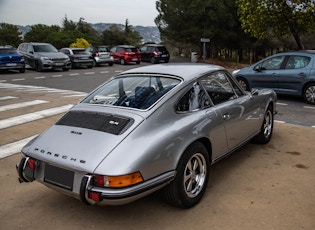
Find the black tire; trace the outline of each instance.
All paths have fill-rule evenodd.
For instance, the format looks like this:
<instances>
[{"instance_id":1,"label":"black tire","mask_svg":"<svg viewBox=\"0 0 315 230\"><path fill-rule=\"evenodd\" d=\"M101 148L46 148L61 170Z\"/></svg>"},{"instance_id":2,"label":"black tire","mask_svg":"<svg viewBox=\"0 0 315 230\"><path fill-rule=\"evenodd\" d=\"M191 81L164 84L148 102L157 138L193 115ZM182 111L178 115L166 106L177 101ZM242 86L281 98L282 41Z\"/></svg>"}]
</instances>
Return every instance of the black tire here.
<instances>
[{"instance_id":1,"label":"black tire","mask_svg":"<svg viewBox=\"0 0 315 230\"><path fill-rule=\"evenodd\" d=\"M41 72L43 70L41 61L36 61L35 63L35 67L36 71Z\"/></svg>"},{"instance_id":2,"label":"black tire","mask_svg":"<svg viewBox=\"0 0 315 230\"><path fill-rule=\"evenodd\" d=\"M95 60L94 58L93 61L93 66L96 67L100 65L95 61Z\"/></svg>"},{"instance_id":3,"label":"black tire","mask_svg":"<svg viewBox=\"0 0 315 230\"><path fill-rule=\"evenodd\" d=\"M62 68L63 71L69 71L69 68Z\"/></svg>"},{"instance_id":4,"label":"black tire","mask_svg":"<svg viewBox=\"0 0 315 230\"><path fill-rule=\"evenodd\" d=\"M254 142L258 144L267 144L270 140L272 136L273 130L274 121L273 110L271 105L269 105L263 119L263 122L260 133L253 139Z\"/></svg>"},{"instance_id":5,"label":"black tire","mask_svg":"<svg viewBox=\"0 0 315 230\"><path fill-rule=\"evenodd\" d=\"M140 64L140 61L137 61L136 64Z\"/></svg>"},{"instance_id":6,"label":"black tire","mask_svg":"<svg viewBox=\"0 0 315 230\"><path fill-rule=\"evenodd\" d=\"M120 60L120 64L123 65L127 64L126 63L124 59L122 57Z\"/></svg>"},{"instance_id":7,"label":"black tire","mask_svg":"<svg viewBox=\"0 0 315 230\"><path fill-rule=\"evenodd\" d=\"M306 103L310 104L315 105L315 83L311 83L307 85L306 86L303 91L303 98Z\"/></svg>"},{"instance_id":8,"label":"black tire","mask_svg":"<svg viewBox=\"0 0 315 230\"><path fill-rule=\"evenodd\" d=\"M209 175L209 168L210 162L208 153L204 145L199 142L196 142L187 148L183 154L181 158L177 167L177 172L175 177L173 181L162 190L165 201L171 205L182 208L189 208L195 205L200 201L203 196L207 186Z\"/></svg>"},{"instance_id":9,"label":"black tire","mask_svg":"<svg viewBox=\"0 0 315 230\"><path fill-rule=\"evenodd\" d=\"M20 69L19 70L20 73L25 73L25 68L22 68Z\"/></svg>"},{"instance_id":10,"label":"black tire","mask_svg":"<svg viewBox=\"0 0 315 230\"><path fill-rule=\"evenodd\" d=\"M157 63L156 59L152 56L150 59L150 63L152 64L156 64Z\"/></svg>"},{"instance_id":11,"label":"black tire","mask_svg":"<svg viewBox=\"0 0 315 230\"><path fill-rule=\"evenodd\" d=\"M239 78L237 78L237 80L239 84L243 89L243 90L247 91L251 90L249 89L249 85L246 79L241 77Z\"/></svg>"},{"instance_id":12,"label":"black tire","mask_svg":"<svg viewBox=\"0 0 315 230\"><path fill-rule=\"evenodd\" d=\"M109 62L108 64L109 66L113 66L113 62Z\"/></svg>"}]
</instances>

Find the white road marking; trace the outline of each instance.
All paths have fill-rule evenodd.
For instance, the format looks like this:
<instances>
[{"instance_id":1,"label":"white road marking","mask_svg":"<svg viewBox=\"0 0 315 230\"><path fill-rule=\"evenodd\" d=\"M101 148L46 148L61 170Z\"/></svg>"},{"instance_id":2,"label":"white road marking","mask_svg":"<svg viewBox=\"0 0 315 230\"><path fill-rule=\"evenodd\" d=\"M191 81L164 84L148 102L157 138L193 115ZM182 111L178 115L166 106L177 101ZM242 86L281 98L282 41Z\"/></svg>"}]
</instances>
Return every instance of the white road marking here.
<instances>
[{"instance_id":1,"label":"white road marking","mask_svg":"<svg viewBox=\"0 0 315 230\"><path fill-rule=\"evenodd\" d=\"M14 109L22 108L27 107L32 105L36 105L46 103L48 103L48 101L42 100L32 100L34 101L30 101L19 103L13 104L2 106L0 106L0 112Z\"/></svg>"},{"instance_id":2,"label":"white road marking","mask_svg":"<svg viewBox=\"0 0 315 230\"><path fill-rule=\"evenodd\" d=\"M22 81L26 79L24 78L20 78L16 79L12 79L12 81Z\"/></svg>"},{"instance_id":3,"label":"white road marking","mask_svg":"<svg viewBox=\"0 0 315 230\"><path fill-rule=\"evenodd\" d=\"M29 137L18 141L1 146L0 147L0 159L10 156L19 152L20 152L23 147L30 141L38 135L34 135L34 136Z\"/></svg>"},{"instance_id":4,"label":"white road marking","mask_svg":"<svg viewBox=\"0 0 315 230\"><path fill-rule=\"evenodd\" d=\"M72 73L68 75L72 76L76 76L80 74L78 73Z\"/></svg>"},{"instance_id":5,"label":"white road marking","mask_svg":"<svg viewBox=\"0 0 315 230\"><path fill-rule=\"evenodd\" d=\"M315 107L308 106L304 106L304 108L309 109L315 109Z\"/></svg>"},{"instance_id":6,"label":"white road marking","mask_svg":"<svg viewBox=\"0 0 315 230\"><path fill-rule=\"evenodd\" d=\"M19 97L9 96L3 96L5 97L0 97L0 101L6 100L15 99Z\"/></svg>"},{"instance_id":7,"label":"white road marking","mask_svg":"<svg viewBox=\"0 0 315 230\"><path fill-rule=\"evenodd\" d=\"M34 77L34 79L42 79L47 78L45 76L42 76L38 77Z\"/></svg>"},{"instance_id":8,"label":"white road marking","mask_svg":"<svg viewBox=\"0 0 315 230\"><path fill-rule=\"evenodd\" d=\"M289 104L277 102L276 104L278 105L282 105L287 106Z\"/></svg>"},{"instance_id":9,"label":"white road marking","mask_svg":"<svg viewBox=\"0 0 315 230\"><path fill-rule=\"evenodd\" d=\"M91 75L96 73L94 72L86 72L83 74L87 75Z\"/></svg>"},{"instance_id":10,"label":"white road marking","mask_svg":"<svg viewBox=\"0 0 315 230\"><path fill-rule=\"evenodd\" d=\"M0 129L8 128L14 126L22 124L40 119L51 116L66 112L67 111L74 105L69 104L69 105L62 106L39 111L37 112L26 114L6 119L0 120Z\"/></svg>"},{"instance_id":11,"label":"white road marking","mask_svg":"<svg viewBox=\"0 0 315 230\"><path fill-rule=\"evenodd\" d=\"M64 75L53 75L52 78L56 78L61 77Z\"/></svg>"}]
</instances>

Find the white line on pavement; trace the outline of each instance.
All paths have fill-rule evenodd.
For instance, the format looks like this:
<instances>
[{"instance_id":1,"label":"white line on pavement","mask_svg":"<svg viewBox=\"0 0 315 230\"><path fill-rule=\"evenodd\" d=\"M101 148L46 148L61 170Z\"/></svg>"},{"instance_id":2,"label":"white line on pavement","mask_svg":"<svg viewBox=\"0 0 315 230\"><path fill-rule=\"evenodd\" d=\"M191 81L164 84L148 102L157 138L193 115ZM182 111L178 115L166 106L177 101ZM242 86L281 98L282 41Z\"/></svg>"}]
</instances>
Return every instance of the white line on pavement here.
<instances>
[{"instance_id":1,"label":"white line on pavement","mask_svg":"<svg viewBox=\"0 0 315 230\"><path fill-rule=\"evenodd\" d=\"M5 97L0 97L0 101L6 100L15 99L19 97L9 96L3 96Z\"/></svg>"},{"instance_id":2,"label":"white line on pavement","mask_svg":"<svg viewBox=\"0 0 315 230\"><path fill-rule=\"evenodd\" d=\"M4 158L8 156L10 156L19 152L20 152L23 147L24 146L31 140L37 136L38 135L34 135L34 136L29 137L18 141L1 146L0 147L0 159Z\"/></svg>"},{"instance_id":3,"label":"white line on pavement","mask_svg":"<svg viewBox=\"0 0 315 230\"><path fill-rule=\"evenodd\" d=\"M34 101L30 101L19 103L13 104L2 106L0 106L0 112L14 109L21 108L33 105L44 104L42 103L46 103L49 101L41 100L32 100Z\"/></svg>"},{"instance_id":4,"label":"white line on pavement","mask_svg":"<svg viewBox=\"0 0 315 230\"><path fill-rule=\"evenodd\" d=\"M69 104L64 106L52 108L36 112L22 115L14 117L8 118L9 119L0 120L0 129L2 129L18 125L28 122L34 121L40 119L51 116L66 112L67 111L74 105Z\"/></svg>"}]
</instances>

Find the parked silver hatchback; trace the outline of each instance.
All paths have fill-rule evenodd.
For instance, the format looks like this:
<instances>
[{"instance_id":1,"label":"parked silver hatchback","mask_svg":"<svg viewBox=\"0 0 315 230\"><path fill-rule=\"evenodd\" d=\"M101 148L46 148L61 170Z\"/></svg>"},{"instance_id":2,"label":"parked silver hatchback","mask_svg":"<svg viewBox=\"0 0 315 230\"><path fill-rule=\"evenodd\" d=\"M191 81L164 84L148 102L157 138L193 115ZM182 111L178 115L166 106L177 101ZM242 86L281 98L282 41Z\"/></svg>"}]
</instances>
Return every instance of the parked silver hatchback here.
<instances>
[{"instance_id":1,"label":"parked silver hatchback","mask_svg":"<svg viewBox=\"0 0 315 230\"><path fill-rule=\"evenodd\" d=\"M17 50L19 54L23 56L25 60L25 64L26 64L37 70L35 71L40 71L52 69L61 69L67 72L71 67L71 62L68 56L60 52L52 45L48 43L36 43L30 42L32 43L24 43L20 44Z\"/></svg>"}]
</instances>

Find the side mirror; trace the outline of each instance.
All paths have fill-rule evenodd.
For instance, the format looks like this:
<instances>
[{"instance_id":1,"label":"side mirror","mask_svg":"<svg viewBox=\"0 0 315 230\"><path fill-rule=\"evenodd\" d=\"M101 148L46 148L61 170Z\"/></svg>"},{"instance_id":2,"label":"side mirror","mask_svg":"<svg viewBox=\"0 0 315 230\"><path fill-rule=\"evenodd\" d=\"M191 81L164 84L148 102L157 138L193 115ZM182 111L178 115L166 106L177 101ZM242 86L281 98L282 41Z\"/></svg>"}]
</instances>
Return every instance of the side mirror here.
<instances>
[{"instance_id":1,"label":"side mirror","mask_svg":"<svg viewBox=\"0 0 315 230\"><path fill-rule=\"evenodd\" d=\"M254 71L259 72L261 72L261 67L259 66L255 66L254 69Z\"/></svg>"}]
</instances>

